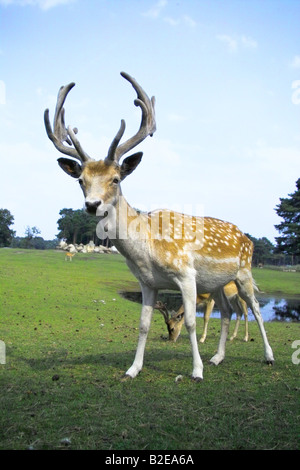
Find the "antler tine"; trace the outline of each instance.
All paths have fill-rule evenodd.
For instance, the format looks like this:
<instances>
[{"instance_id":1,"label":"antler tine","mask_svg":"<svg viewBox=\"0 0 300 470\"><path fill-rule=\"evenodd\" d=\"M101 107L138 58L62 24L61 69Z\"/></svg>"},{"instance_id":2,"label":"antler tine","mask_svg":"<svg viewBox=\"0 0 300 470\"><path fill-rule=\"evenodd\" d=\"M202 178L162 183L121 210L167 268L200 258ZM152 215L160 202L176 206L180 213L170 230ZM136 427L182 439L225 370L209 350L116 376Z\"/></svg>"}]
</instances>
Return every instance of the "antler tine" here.
<instances>
[{"instance_id":1,"label":"antler tine","mask_svg":"<svg viewBox=\"0 0 300 470\"><path fill-rule=\"evenodd\" d=\"M136 134L121 145L119 143L125 131L125 121L121 120L121 126L109 149L107 159L112 161L119 162L120 158L126 153L143 141L148 135L152 136L156 129L155 112L155 97L153 96L150 101L148 96L135 79L125 72L121 72L121 76L131 83L137 94L137 99L134 100L134 104L140 107L142 112L142 117L140 127Z\"/></svg>"},{"instance_id":2,"label":"antler tine","mask_svg":"<svg viewBox=\"0 0 300 470\"><path fill-rule=\"evenodd\" d=\"M109 148L108 153L107 159L110 160L114 160L115 153L119 143L125 131L125 122L122 118L121 123L121 124L118 132L112 142Z\"/></svg>"},{"instance_id":3,"label":"antler tine","mask_svg":"<svg viewBox=\"0 0 300 470\"><path fill-rule=\"evenodd\" d=\"M157 301L154 307L156 309L163 315L166 324L168 322L169 318L169 312L167 308L166 304L164 304L160 301Z\"/></svg>"},{"instance_id":4,"label":"antler tine","mask_svg":"<svg viewBox=\"0 0 300 470\"><path fill-rule=\"evenodd\" d=\"M75 135L78 131L77 128L72 129L69 125L68 130L65 125L65 110L63 106L69 92L75 85L74 81L66 86L62 86L59 91L57 101L54 117L54 132L52 129L49 117L49 109L46 109L44 113L44 119L47 135L54 145L60 152L79 160L83 163L92 159L88 155L82 148L80 143ZM62 143L67 142L70 146L73 144L75 148L66 146Z\"/></svg>"}]
</instances>

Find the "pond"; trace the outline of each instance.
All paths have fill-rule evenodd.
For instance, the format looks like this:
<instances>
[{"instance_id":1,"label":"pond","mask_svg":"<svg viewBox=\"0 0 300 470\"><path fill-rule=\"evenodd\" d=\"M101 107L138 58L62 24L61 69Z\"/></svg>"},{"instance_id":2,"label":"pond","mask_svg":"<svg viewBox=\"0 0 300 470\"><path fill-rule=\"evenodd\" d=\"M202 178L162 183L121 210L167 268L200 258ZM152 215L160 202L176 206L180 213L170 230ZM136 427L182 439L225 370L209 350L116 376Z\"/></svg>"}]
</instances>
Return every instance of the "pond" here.
<instances>
[{"instance_id":1,"label":"pond","mask_svg":"<svg viewBox=\"0 0 300 470\"><path fill-rule=\"evenodd\" d=\"M264 321L300 321L300 295L297 297L292 297L280 295L270 294L263 294L261 293L256 295L256 297L259 302L262 316ZM215 307L212 313L211 318L220 318L220 313L217 307ZM255 318L250 309L248 309L248 321L255 321ZM202 316L203 308L201 312L197 312L198 316ZM235 318L235 314L233 314L232 318Z\"/></svg>"},{"instance_id":2,"label":"pond","mask_svg":"<svg viewBox=\"0 0 300 470\"><path fill-rule=\"evenodd\" d=\"M300 295L291 297L290 296L270 294L265 294L259 293L256 297L260 304L261 312L264 321L300 321ZM177 292L167 292L161 291L159 294L158 299L167 304L169 310L173 310L171 309L177 310L180 306L182 302L181 294ZM132 301L141 303L142 299L141 292L120 292L121 295L127 299ZM217 307L215 307L211 316L213 318L220 318L220 313ZM249 314L248 317L249 321L253 321L255 319L250 309L248 309ZM203 307L197 312L197 316L203 316ZM235 314L233 314L233 319L235 318Z\"/></svg>"},{"instance_id":3,"label":"pond","mask_svg":"<svg viewBox=\"0 0 300 470\"><path fill-rule=\"evenodd\" d=\"M261 294L257 294L257 299L260 303L261 313L264 321L300 321L300 295L297 297L284 296L282 295L263 294L259 293ZM251 311L249 313L249 320L254 320L254 317Z\"/></svg>"}]
</instances>

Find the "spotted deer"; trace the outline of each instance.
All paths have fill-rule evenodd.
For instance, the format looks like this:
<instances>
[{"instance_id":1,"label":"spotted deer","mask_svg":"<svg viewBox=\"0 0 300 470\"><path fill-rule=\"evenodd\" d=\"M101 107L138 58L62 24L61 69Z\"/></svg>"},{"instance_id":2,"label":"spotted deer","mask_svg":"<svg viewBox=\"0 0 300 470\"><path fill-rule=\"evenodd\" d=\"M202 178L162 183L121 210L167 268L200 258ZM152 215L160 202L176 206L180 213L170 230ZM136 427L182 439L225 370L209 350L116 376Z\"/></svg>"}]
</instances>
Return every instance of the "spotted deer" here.
<instances>
[{"instance_id":1,"label":"spotted deer","mask_svg":"<svg viewBox=\"0 0 300 470\"><path fill-rule=\"evenodd\" d=\"M239 297L237 288L234 282L231 282L224 287L224 292L237 316L235 327L232 336L230 337L230 341L234 340L237 335L241 318L244 314L245 320L245 332L244 341L248 342L248 311L246 302ZM184 321L184 308L183 304L177 311L169 311L166 304L160 301L157 301L154 308L161 312L164 318L168 331L170 341L176 342L181 333L181 331ZM196 305L197 308L204 306L204 327L202 335L199 341L200 343L204 343L206 339L209 319L215 304L214 300L210 294L197 294Z\"/></svg>"},{"instance_id":2,"label":"spotted deer","mask_svg":"<svg viewBox=\"0 0 300 470\"><path fill-rule=\"evenodd\" d=\"M233 224L211 217L197 217L163 209L147 213L140 213L129 205L122 193L121 182L136 169L142 158L142 151L128 156L120 163L122 157L149 136L152 136L156 129L155 112L155 97L150 99L135 79L126 73L120 73L132 86L137 94L134 104L140 108L142 116L139 129L135 135L120 143L125 131L125 121L121 119L121 125L108 150L107 156L103 159L95 160L84 151L77 137L77 128L65 127L64 102L74 83L61 87L59 91L52 130L49 118L49 109L45 110L44 118L47 135L58 151L72 158L59 158L58 163L67 174L78 180L84 194L86 211L101 216L101 231L108 234L114 245L125 258L130 269L140 283L142 294L142 307L137 348L134 360L124 377L136 377L143 367L145 345L159 289L181 290L185 315L185 323L190 339L193 362L192 377L196 382L203 379L203 364L200 356L196 335L196 294L210 293L219 306L221 313L221 333L217 353L211 358L211 362L216 365L223 361L225 354L225 347L232 310L222 287L234 280L240 295L251 309L258 323L264 344L265 358L268 363L273 363L273 354L266 335L258 303L255 297L251 269L251 263L253 248L252 242Z\"/></svg>"}]
</instances>

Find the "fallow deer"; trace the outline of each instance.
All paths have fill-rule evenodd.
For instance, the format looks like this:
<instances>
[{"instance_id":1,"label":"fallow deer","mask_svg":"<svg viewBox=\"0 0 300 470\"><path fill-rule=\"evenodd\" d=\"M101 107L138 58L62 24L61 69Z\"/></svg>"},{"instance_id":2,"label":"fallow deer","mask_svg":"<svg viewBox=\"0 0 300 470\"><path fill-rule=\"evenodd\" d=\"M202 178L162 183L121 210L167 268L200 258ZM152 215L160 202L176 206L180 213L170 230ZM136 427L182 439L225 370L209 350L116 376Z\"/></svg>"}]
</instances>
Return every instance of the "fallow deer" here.
<instances>
[{"instance_id":1,"label":"fallow deer","mask_svg":"<svg viewBox=\"0 0 300 470\"><path fill-rule=\"evenodd\" d=\"M70 260L68 261L72 261L72 259L75 255L76 253L67 252L65 256L65 261Z\"/></svg>"},{"instance_id":2,"label":"fallow deer","mask_svg":"<svg viewBox=\"0 0 300 470\"><path fill-rule=\"evenodd\" d=\"M238 291L234 282L231 282L224 287L224 292L237 316L234 332L230 338L230 341L234 340L237 335L241 318L244 314L245 320L245 332L244 341L248 342L248 315L247 304L238 295ZM184 320L184 308L183 304L177 311L169 311L166 304L160 301L155 304L155 309L159 310L163 315L168 331L170 341L176 342L180 335ZM204 343L206 339L209 319L215 304L214 300L210 294L197 294L196 307L198 308L204 306L204 327L202 335L199 341L200 343Z\"/></svg>"},{"instance_id":3,"label":"fallow deer","mask_svg":"<svg viewBox=\"0 0 300 470\"><path fill-rule=\"evenodd\" d=\"M217 353L212 357L211 362L216 365L224 359L226 342L232 310L229 302L222 288L231 281L235 282L240 295L251 309L258 323L264 344L265 358L268 363L274 363L273 354L266 335L258 303L254 294L251 266L253 244L235 225L210 217L187 216L170 210L159 210L148 213L139 213L128 204L122 193L120 183L135 170L142 158L142 152L126 157L120 165L120 158L140 143L148 136L152 136L156 129L154 105L155 97L150 99L136 80L126 73L120 73L133 87L137 94L137 98L133 103L141 108L142 116L140 127L137 133L120 145L125 129L125 121L121 119L121 125L108 150L108 154L104 159L94 160L83 149L76 135L77 128L65 127L64 104L67 95L75 83L60 88L55 111L53 131L49 119L49 109L45 110L44 118L47 135L58 150L72 158L59 158L58 163L67 174L78 180L84 194L86 211L102 216L102 227L122 255L126 258L127 264L140 283L143 301L136 354L133 363L124 375L133 378L142 370L146 341L159 288L181 290L185 315L185 324L190 338L193 361L192 378L196 381L203 379L203 364L199 353L196 335L196 295L210 292L221 310L221 334Z\"/></svg>"}]
</instances>

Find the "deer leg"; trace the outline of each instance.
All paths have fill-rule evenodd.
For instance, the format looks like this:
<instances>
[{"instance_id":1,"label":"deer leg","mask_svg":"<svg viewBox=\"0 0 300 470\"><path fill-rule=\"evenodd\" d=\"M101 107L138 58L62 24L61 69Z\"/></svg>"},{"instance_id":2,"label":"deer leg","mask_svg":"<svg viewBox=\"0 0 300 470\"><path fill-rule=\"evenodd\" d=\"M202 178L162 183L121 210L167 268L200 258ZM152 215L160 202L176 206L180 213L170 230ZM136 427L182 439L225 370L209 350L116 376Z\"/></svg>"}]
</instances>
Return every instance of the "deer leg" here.
<instances>
[{"instance_id":1,"label":"deer leg","mask_svg":"<svg viewBox=\"0 0 300 470\"><path fill-rule=\"evenodd\" d=\"M245 320L245 332L244 341L247 342L248 342L249 337L248 328L248 315L247 304L245 303L246 306L244 314Z\"/></svg>"},{"instance_id":2,"label":"deer leg","mask_svg":"<svg viewBox=\"0 0 300 470\"><path fill-rule=\"evenodd\" d=\"M185 283L181 283L180 287L182 294L183 299L185 324L187 330L189 334L191 344L193 360L193 367L192 376L193 380L198 381L203 380L203 364L199 352L196 334L196 286L194 281L189 280L189 281Z\"/></svg>"},{"instance_id":3,"label":"deer leg","mask_svg":"<svg viewBox=\"0 0 300 470\"><path fill-rule=\"evenodd\" d=\"M263 320L261 315L258 301L255 297L254 292L253 281L251 272L247 271L240 270L236 279L236 283L240 297L244 300L251 309L256 320L258 324L263 341L266 361L269 365L274 363L274 358L272 350L269 344L264 326Z\"/></svg>"},{"instance_id":4,"label":"deer leg","mask_svg":"<svg viewBox=\"0 0 300 470\"><path fill-rule=\"evenodd\" d=\"M242 316L244 315L245 319L245 332L244 341L248 342L248 314L247 305L245 301L236 295L235 297L231 299L231 303L237 316L236 322L233 334L230 338L230 342L236 338Z\"/></svg>"},{"instance_id":5,"label":"deer leg","mask_svg":"<svg viewBox=\"0 0 300 470\"><path fill-rule=\"evenodd\" d=\"M230 341L232 341L236 338L240 324L240 321L243 313L241 304L240 304L239 300L238 295L233 296L235 297L230 298L230 301L233 309L236 313L236 321L234 330L232 336L230 337Z\"/></svg>"},{"instance_id":6,"label":"deer leg","mask_svg":"<svg viewBox=\"0 0 300 470\"><path fill-rule=\"evenodd\" d=\"M140 320L138 344L134 361L131 367L127 371L125 375L132 378L136 377L141 370L143 365L144 352L148 333L150 327L153 310L156 300L157 295L157 291L148 287L147 285L141 284L142 294L142 298L143 302Z\"/></svg>"},{"instance_id":7,"label":"deer leg","mask_svg":"<svg viewBox=\"0 0 300 470\"><path fill-rule=\"evenodd\" d=\"M225 356L225 350L227 337L228 335L230 322L232 313L232 309L230 304L222 288L219 292L214 294L214 298L216 301L221 313L221 333L217 353L210 359L210 363L217 365L222 362Z\"/></svg>"},{"instance_id":8,"label":"deer leg","mask_svg":"<svg viewBox=\"0 0 300 470\"><path fill-rule=\"evenodd\" d=\"M241 317L244 313L245 323L245 332L244 341L247 342L248 340L249 335L248 332L248 308L247 304L243 299L239 298L239 303L241 306Z\"/></svg>"},{"instance_id":9,"label":"deer leg","mask_svg":"<svg viewBox=\"0 0 300 470\"><path fill-rule=\"evenodd\" d=\"M213 299L210 299L207 304L206 307L204 315L204 327L202 335L199 341L200 343L204 343L206 339L207 334L208 324L213 308L215 303Z\"/></svg>"},{"instance_id":10,"label":"deer leg","mask_svg":"<svg viewBox=\"0 0 300 470\"><path fill-rule=\"evenodd\" d=\"M240 324L241 316L238 312L236 315L237 315L235 326L232 336L230 337L230 341L233 341L236 337L238 332L239 326Z\"/></svg>"}]
</instances>

